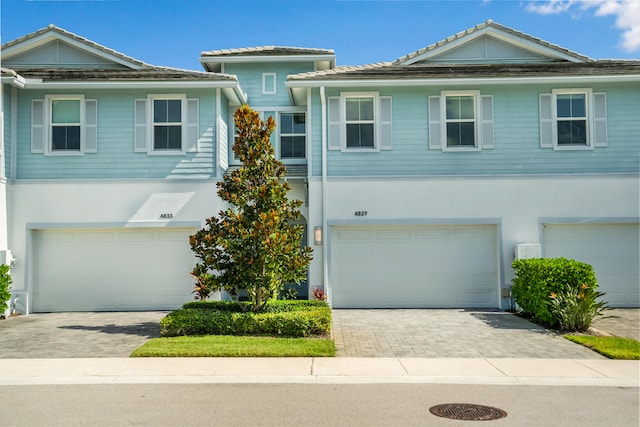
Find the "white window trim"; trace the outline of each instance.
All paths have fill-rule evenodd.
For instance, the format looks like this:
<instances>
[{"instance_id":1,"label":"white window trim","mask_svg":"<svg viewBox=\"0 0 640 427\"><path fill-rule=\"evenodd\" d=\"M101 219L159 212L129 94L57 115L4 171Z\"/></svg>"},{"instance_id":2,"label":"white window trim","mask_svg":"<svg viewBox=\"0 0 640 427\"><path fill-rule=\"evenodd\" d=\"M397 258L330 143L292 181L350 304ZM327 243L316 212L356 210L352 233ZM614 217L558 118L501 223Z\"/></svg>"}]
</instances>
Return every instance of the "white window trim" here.
<instances>
[{"instance_id":1,"label":"white window trim","mask_svg":"<svg viewBox=\"0 0 640 427\"><path fill-rule=\"evenodd\" d=\"M552 145L554 150L559 151L577 151L594 150L595 145L592 137L595 133L594 127L593 92L591 88L567 88L565 89L552 89L551 109L552 131ZM558 120L557 113L557 96L567 94L585 94L586 110L586 119L587 123L586 127L587 137L587 145L558 145L558 135L557 124Z\"/></svg>"},{"instance_id":2,"label":"white window trim","mask_svg":"<svg viewBox=\"0 0 640 427\"><path fill-rule=\"evenodd\" d=\"M440 96L440 124L441 148L443 152L476 152L482 150L482 130L481 126L482 122L482 110L480 100L480 90L468 90L466 91L454 90L452 91L441 91ZM454 147L447 147L447 141L446 100L447 96L472 96L474 101L474 108L475 116L474 120L475 138L475 146L473 147L466 146Z\"/></svg>"},{"instance_id":3,"label":"white window trim","mask_svg":"<svg viewBox=\"0 0 640 427\"><path fill-rule=\"evenodd\" d=\"M86 128L85 117L85 96L82 94L78 94L70 95L62 94L60 95L45 95L44 100L44 113L45 121L43 130L45 143L44 156L83 156L85 151ZM51 107L53 100L78 100L80 103L80 148L78 151L72 150L60 150L54 151L52 148L52 135L51 128L53 124L52 115L53 110Z\"/></svg>"},{"instance_id":4,"label":"white window trim","mask_svg":"<svg viewBox=\"0 0 640 427\"><path fill-rule=\"evenodd\" d=\"M186 155L187 151L187 140L188 136L187 131L187 99L186 94L149 94L147 97L147 155ZM154 100L174 100L176 99L181 100L181 120L180 124L181 128L181 150L154 150Z\"/></svg>"},{"instance_id":5,"label":"white window trim","mask_svg":"<svg viewBox=\"0 0 640 427\"><path fill-rule=\"evenodd\" d=\"M277 95L277 73L271 72L269 73L262 73L262 95ZM267 86L267 81L270 77L272 79L272 83L269 88L268 84Z\"/></svg>"},{"instance_id":6,"label":"white window trim","mask_svg":"<svg viewBox=\"0 0 640 427\"><path fill-rule=\"evenodd\" d=\"M276 157L281 161L286 164L305 164L307 161L307 152L308 130L308 124L307 120L308 118L307 111L298 109L296 110L283 110L275 111L278 117L277 124L274 137L275 136L277 143L277 147L274 147L276 153ZM284 114L297 114L305 114L305 158L285 158L287 159L281 157L281 135L280 131L281 115ZM286 135L291 135L298 136L303 134L297 134L293 133Z\"/></svg>"},{"instance_id":7,"label":"white window trim","mask_svg":"<svg viewBox=\"0 0 640 427\"><path fill-rule=\"evenodd\" d=\"M355 153L380 152L380 144L378 140L380 132L380 111L379 92L340 92L340 131L341 151L347 153ZM346 126L347 122L346 117L346 100L349 98L366 98L369 97L373 98L374 109L373 128L373 138L374 148L347 148L347 143Z\"/></svg>"}]
</instances>

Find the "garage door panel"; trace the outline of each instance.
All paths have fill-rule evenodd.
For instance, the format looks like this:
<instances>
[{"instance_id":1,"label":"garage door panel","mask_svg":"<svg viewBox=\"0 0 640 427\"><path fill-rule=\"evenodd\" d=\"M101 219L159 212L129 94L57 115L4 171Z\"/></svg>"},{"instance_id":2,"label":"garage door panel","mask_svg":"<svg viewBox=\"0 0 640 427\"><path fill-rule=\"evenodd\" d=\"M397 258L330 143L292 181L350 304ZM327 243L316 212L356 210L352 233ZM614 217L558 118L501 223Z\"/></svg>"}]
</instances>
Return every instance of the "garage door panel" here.
<instances>
[{"instance_id":1,"label":"garage door panel","mask_svg":"<svg viewBox=\"0 0 640 427\"><path fill-rule=\"evenodd\" d=\"M41 230L34 232L34 270L33 311L91 311L169 309L174 308L191 299L192 279L189 274L194 265L195 259L188 243L188 237L195 229L136 229L114 230Z\"/></svg>"},{"instance_id":2,"label":"garage door panel","mask_svg":"<svg viewBox=\"0 0 640 427\"><path fill-rule=\"evenodd\" d=\"M593 266L599 286L599 290L606 293L604 298L611 306L622 307L640 307L640 226L636 224L624 223L626 224L546 224L543 229L544 257L564 257L588 263Z\"/></svg>"},{"instance_id":3,"label":"garage door panel","mask_svg":"<svg viewBox=\"0 0 640 427\"><path fill-rule=\"evenodd\" d=\"M332 299L335 307L437 307L497 307L499 303L498 295L496 226L363 226L359 227L336 227L332 228L331 267ZM468 286L475 291L467 295Z\"/></svg>"}]
</instances>

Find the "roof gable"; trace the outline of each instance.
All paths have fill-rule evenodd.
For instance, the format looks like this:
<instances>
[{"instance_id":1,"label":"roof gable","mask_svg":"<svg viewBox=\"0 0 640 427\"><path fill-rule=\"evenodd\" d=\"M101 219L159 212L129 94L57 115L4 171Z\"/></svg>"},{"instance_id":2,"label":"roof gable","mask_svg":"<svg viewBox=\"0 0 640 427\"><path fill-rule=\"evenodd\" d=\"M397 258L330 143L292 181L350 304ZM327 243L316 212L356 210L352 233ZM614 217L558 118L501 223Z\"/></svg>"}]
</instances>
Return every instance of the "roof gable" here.
<instances>
[{"instance_id":1,"label":"roof gable","mask_svg":"<svg viewBox=\"0 0 640 427\"><path fill-rule=\"evenodd\" d=\"M24 67L35 68L117 68L140 69L150 68L150 65L103 46L53 25L49 26L20 38L6 43L1 46L3 64L12 68L20 68Z\"/></svg>"},{"instance_id":2,"label":"roof gable","mask_svg":"<svg viewBox=\"0 0 640 427\"><path fill-rule=\"evenodd\" d=\"M474 27L400 58L393 62L396 65L458 63L525 63L558 62L585 62L592 61L592 59L548 42L501 25L490 20Z\"/></svg>"}]
</instances>

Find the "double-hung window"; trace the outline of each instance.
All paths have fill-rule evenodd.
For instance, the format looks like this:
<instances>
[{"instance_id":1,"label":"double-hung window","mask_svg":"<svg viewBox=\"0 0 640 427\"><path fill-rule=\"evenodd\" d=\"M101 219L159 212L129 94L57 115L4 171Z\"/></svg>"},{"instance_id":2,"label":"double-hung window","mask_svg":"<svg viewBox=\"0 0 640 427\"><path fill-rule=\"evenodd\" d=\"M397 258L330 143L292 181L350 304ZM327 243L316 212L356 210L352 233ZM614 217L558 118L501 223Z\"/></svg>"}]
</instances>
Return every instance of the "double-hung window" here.
<instances>
[{"instance_id":1,"label":"double-hung window","mask_svg":"<svg viewBox=\"0 0 640 427\"><path fill-rule=\"evenodd\" d=\"M188 99L182 94L171 94L169 95L148 95L146 99L135 99L135 151L151 154L180 155L198 150L199 129L199 99Z\"/></svg>"},{"instance_id":2,"label":"double-hung window","mask_svg":"<svg viewBox=\"0 0 640 427\"><path fill-rule=\"evenodd\" d=\"M33 99L31 106L31 153L42 153L46 155L81 155L85 153L97 153L97 99L87 99L81 94L74 95L48 95L41 99Z\"/></svg>"},{"instance_id":3,"label":"double-hung window","mask_svg":"<svg viewBox=\"0 0 640 427\"><path fill-rule=\"evenodd\" d=\"M375 98L372 96L349 96L344 99L345 107L345 123L346 131L345 138L346 149L375 149L375 114L374 110Z\"/></svg>"},{"instance_id":4,"label":"double-hung window","mask_svg":"<svg viewBox=\"0 0 640 427\"><path fill-rule=\"evenodd\" d=\"M574 145L585 146L588 144L587 107L587 93L558 93L556 96L556 118L557 144L560 146L570 146Z\"/></svg>"},{"instance_id":5,"label":"double-hung window","mask_svg":"<svg viewBox=\"0 0 640 427\"><path fill-rule=\"evenodd\" d=\"M284 160L293 159L304 159L306 148L306 114L303 112L286 112L280 113L279 133L280 135L280 158Z\"/></svg>"},{"instance_id":6,"label":"double-hung window","mask_svg":"<svg viewBox=\"0 0 640 427\"><path fill-rule=\"evenodd\" d=\"M81 125L82 121L81 116L81 99L62 99L50 98L50 105L51 127L50 137L51 141L51 151L56 152L73 151L80 152L81 148Z\"/></svg>"},{"instance_id":7,"label":"double-hung window","mask_svg":"<svg viewBox=\"0 0 640 427\"><path fill-rule=\"evenodd\" d=\"M153 151L165 151L169 150L182 151L183 107L183 99L153 99Z\"/></svg>"},{"instance_id":8,"label":"double-hung window","mask_svg":"<svg viewBox=\"0 0 640 427\"><path fill-rule=\"evenodd\" d=\"M445 97L445 118L446 130L446 145L448 148L455 147L477 147L476 128L476 97L473 95L450 95Z\"/></svg>"},{"instance_id":9,"label":"double-hung window","mask_svg":"<svg viewBox=\"0 0 640 427\"><path fill-rule=\"evenodd\" d=\"M343 92L338 96L332 96L328 98L327 108L328 114L328 129L327 136L328 150L340 150L344 152L373 152L392 149L392 96L379 96L378 92Z\"/></svg>"},{"instance_id":10,"label":"double-hung window","mask_svg":"<svg viewBox=\"0 0 640 427\"><path fill-rule=\"evenodd\" d=\"M494 148L493 123L493 95L481 95L479 91L442 91L439 96L430 96L428 100L429 114L429 148L445 151L477 151Z\"/></svg>"},{"instance_id":11,"label":"double-hung window","mask_svg":"<svg viewBox=\"0 0 640 427\"><path fill-rule=\"evenodd\" d=\"M606 93L593 93L591 89L555 89L550 93L540 94L540 144L542 148L552 148L556 150L571 150L590 149L607 146L607 134Z\"/></svg>"}]
</instances>

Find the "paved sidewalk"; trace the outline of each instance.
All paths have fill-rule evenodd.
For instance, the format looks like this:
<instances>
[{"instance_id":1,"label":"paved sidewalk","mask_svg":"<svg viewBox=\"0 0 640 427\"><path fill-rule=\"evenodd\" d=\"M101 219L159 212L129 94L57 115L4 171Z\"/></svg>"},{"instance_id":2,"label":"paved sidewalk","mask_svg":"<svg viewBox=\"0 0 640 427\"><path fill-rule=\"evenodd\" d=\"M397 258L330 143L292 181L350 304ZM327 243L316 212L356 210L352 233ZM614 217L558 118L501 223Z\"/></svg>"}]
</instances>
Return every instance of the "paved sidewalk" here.
<instances>
[{"instance_id":1,"label":"paved sidewalk","mask_svg":"<svg viewBox=\"0 0 640 427\"><path fill-rule=\"evenodd\" d=\"M571 342L556 334L511 313L495 310L429 309L373 309L367 310L333 309L333 335L338 357L375 357L488 358L521 358L604 359L604 357L580 345Z\"/></svg>"},{"instance_id":2,"label":"paved sidewalk","mask_svg":"<svg viewBox=\"0 0 640 427\"><path fill-rule=\"evenodd\" d=\"M361 383L428 383L451 384L544 385L608 386L613 387L639 387L640 361L579 359L479 359L375 358L110 358L93 359L5 359L0 362L0 386L43 384L149 384L254 383L356 384Z\"/></svg>"}]
</instances>

